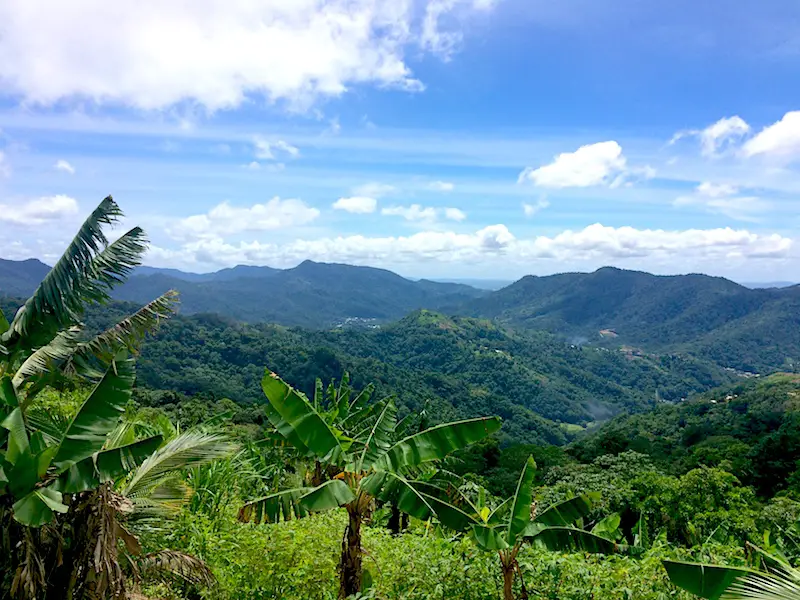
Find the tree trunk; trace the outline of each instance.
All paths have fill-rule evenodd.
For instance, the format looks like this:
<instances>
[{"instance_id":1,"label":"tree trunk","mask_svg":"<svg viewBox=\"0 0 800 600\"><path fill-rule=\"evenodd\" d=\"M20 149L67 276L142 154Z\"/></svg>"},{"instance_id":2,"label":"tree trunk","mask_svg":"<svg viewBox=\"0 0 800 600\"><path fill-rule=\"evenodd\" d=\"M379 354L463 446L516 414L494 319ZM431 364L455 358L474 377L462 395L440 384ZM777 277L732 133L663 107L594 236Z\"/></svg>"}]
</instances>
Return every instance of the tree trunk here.
<instances>
[{"instance_id":1,"label":"tree trunk","mask_svg":"<svg viewBox=\"0 0 800 600\"><path fill-rule=\"evenodd\" d=\"M401 512L396 505L392 504L390 505L391 511L390 517L388 523L388 527L391 533L395 535L399 534L401 530Z\"/></svg>"},{"instance_id":2,"label":"tree trunk","mask_svg":"<svg viewBox=\"0 0 800 600\"><path fill-rule=\"evenodd\" d=\"M400 530L403 532L407 530L409 525L409 515L406 513L401 513L401 517Z\"/></svg>"},{"instance_id":3,"label":"tree trunk","mask_svg":"<svg viewBox=\"0 0 800 600\"><path fill-rule=\"evenodd\" d=\"M358 500L346 506L348 512L349 522L344 534L340 564L340 598L346 598L360 592L362 584L362 560L361 533L362 515L358 505Z\"/></svg>"},{"instance_id":4,"label":"tree trunk","mask_svg":"<svg viewBox=\"0 0 800 600\"><path fill-rule=\"evenodd\" d=\"M513 592L514 574L514 568L513 564L506 565L505 562L502 567L503 571L503 596L504 600L515 600Z\"/></svg>"}]
</instances>

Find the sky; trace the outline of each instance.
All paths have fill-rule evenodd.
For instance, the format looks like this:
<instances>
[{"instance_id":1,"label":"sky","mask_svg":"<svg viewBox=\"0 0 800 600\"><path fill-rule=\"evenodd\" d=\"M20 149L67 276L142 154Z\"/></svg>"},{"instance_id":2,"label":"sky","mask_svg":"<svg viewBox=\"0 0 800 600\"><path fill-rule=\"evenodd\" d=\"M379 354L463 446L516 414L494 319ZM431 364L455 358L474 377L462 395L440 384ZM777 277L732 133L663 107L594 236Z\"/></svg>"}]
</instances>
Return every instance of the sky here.
<instances>
[{"instance_id":1,"label":"sky","mask_svg":"<svg viewBox=\"0 0 800 600\"><path fill-rule=\"evenodd\" d=\"M794 0L730 0L726 2L609 0L144 0L123 3L100 0L3 0L0 4L0 258L56 260L84 218L111 193L127 215L120 228L142 225L152 242L144 263L203 273L242 264L290 268L307 259L384 267L410 277L512 279L523 275L592 270L609 265L664 274L703 272L749 282L798 280L800 207L800 5Z\"/></svg>"}]
</instances>

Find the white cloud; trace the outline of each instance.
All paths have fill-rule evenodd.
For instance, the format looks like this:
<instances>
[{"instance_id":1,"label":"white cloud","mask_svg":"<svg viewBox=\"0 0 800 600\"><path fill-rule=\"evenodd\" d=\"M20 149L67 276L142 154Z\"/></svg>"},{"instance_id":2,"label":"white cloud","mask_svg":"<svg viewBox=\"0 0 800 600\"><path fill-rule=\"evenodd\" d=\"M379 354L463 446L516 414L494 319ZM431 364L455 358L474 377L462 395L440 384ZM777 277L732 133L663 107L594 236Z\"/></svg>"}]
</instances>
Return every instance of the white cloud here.
<instances>
[{"instance_id":1,"label":"white cloud","mask_svg":"<svg viewBox=\"0 0 800 600\"><path fill-rule=\"evenodd\" d=\"M344 197L339 199L332 205L334 209L341 210L351 213L358 214L367 214L375 212L377 208L377 200L374 198L362 196L355 196L351 197Z\"/></svg>"},{"instance_id":2,"label":"white cloud","mask_svg":"<svg viewBox=\"0 0 800 600\"><path fill-rule=\"evenodd\" d=\"M9 164L3 151L0 151L0 177L9 177L11 174L11 169Z\"/></svg>"},{"instance_id":3,"label":"white cloud","mask_svg":"<svg viewBox=\"0 0 800 600\"><path fill-rule=\"evenodd\" d=\"M745 143L742 149L745 156L767 155L772 156L790 158L800 156L800 111L787 112L781 120L765 128Z\"/></svg>"},{"instance_id":4,"label":"white cloud","mask_svg":"<svg viewBox=\"0 0 800 600\"><path fill-rule=\"evenodd\" d=\"M262 136L256 135L253 139L254 154L257 159L264 160L273 160L279 155L291 158L297 158L300 152L298 148L289 144L282 140L270 141Z\"/></svg>"},{"instance_id":5,"label":"white cloud","mask_svg":"<svg viewBox=\"0 0 800 600\"><path fill-rule=\"evenodd\" d=\"M529 239L518 239L502 224L493 225L471 233L462 234L449 231L422 231L410 236L388 237L342 236L280 243L244 242L233 244L218 238L192 242L176 250L155 248L150 258L160 264L191 266L191 261L206 262L216 265L232 265L241 263L292 266L305 259L335 262L380 265L405 263L413 265L425 261L479 264L512 264L529 265L532 259L553 260L558 264L582 262L593 264L607 264L632 259L679 261L704 261L709 266L726 259L780 259L786 257L792 246L792 240L777 234L765 235L730 228L670 231L604 226L598 223L577 231L568 230L551 237L541 236Z\"/></svg>"},{"instance_id":6,"label":"white cloud","mask_svg":"<svg viewBox=\"0 0 800 600\"><path fill-rule=\"evenodd\" d=\"M464 220L468 217L462 210L452 207L442 208L428 207L424 207L418 204L413 204L409 206L395 206L382 209L381 214L388 216L398 216L408 221L430 225L434 224L437 219L442 218L448 220L460 222Z\"/></svg>"},{"instance_id":7,"label":"white cloud","mask_svg":"<svg viewBox=\"0 0 800 600\"><path fill-rule=\"evenodd\" d=\"M750 126L739 116L723 118L702 130L684 130L675 134L669 143L671 145L686 137L695 137L699 139L701 146L701 153L705 156L714 157L738 145L750 131Z\"/></svg>"},{"instance_id":8,"label":"white cloud","mask_svg":"<svg viewBox=\"0 0 800 600\"><path fill-rule=\"evenodd\" d=\"M51 105L64 100L84 100L154 109L196 103L211 111L236 107L255 95L271 101L286 101L297 108L307 108L319 98L338 96L359 83L419 90L423 87L410 71L403 55L417 45L448 56L454 44L435 41L458 31L442 30L443 17L452 12L458 16L491 6L486 0L268 0L204 0L200 3L145 0L138 2L112 2L89 0L66 3L59 0L6 0L0 4L0 23L8 24L0 41L0 79L6 92L20 96L25 102ZM447 24L457 28L459 19L451 19ZM436 18L426 18L430 5Z\"/></svg>"},{"instance_id":9,"label":"white cloud","mask_svg":"<svg viewBox=\"0 0 800 600\"><path fill-rule=\"evenodd\" d=\"M25 226L35 226L49 224L77 215L79 209L77 201L73 198L65 195L55 195L31 200L27 202L8 204L0 204L0 221Z\"/></svg>"},{"instance_id":10,"label":"white cloud","mask_svg":"<svg viewBox=\"0 0 800 600\"><path fill-rule=\"evenodd\" d=\"M253 161L244 166L249 170L260 170L262 166L261 165L258 161Z\"/></svg>"},{"instance_id":11,"label":"white cloud","mask_svg":"<svg viewBox=\"0 0 800 600\"><path fill-rule=\"evenodd\" d=\"M363 196L375 198L379 198L396 193L399 190L394 186L377 182L370 182L353 188L353 194L357 196Z\"/></svg>"},{"instance_id":12,"label":"white cloud","mask_svg":"<svg viewBox=\"0 0 800 600\"><path fill-rule=\"evenodd\" d=\"M71 175L76 172L74 167L68 162L66 160L60 159L55 163L54 168L57 170L65 172Z\"/></svg>"},{"instance_id":13,"label":"white cloud","mask_svg":"<svg viewBox=\"0 0 800 600\"><path fill-rule=\"evenodd\" d=\"M519 182L529 181L538 186L551 188L584 187L605 185L614 187L623 183L626 173L626 161L620 145L614 140L581 146L576 152L558 154L552 163L538 168L527 168L519 176Z\"/></svg>"},{"instance_id":14,"label":"white cloud","mask_svg":"<svg viewBox=\"0 0 800 600\"><path fill-rule=\"evenodd\" d=\"M212 238L246 232L256 232L280 229L307 224L317 218L321 212L317 209L309 206L299 199L290 199L282 200L276 197L263 204L258 204L248 207L234 207L226 201L218 205L205 214L191 216L180 220L168 229L169 234L177 239Z\"/></svg>"},{"instance_id":15,"label":"white cloud","mask_svg":"<svg viewBox=\"0 0 800 600\"><path fill-rule=\"evenodd\" d=\"M457 208L444 208L444 215L446 219L459 222L464 220L468 217L463 211Z\"/></svg>"},{"instance_id":16,"label":"white cloud","mask_svg":"<svg viewBox=\"0 0 800 600\"><path fill-rule=\"evenodd\" d=\"M703 182L696 189L694 194L677 197L673 204L677 207L698 206L711 213L722 214L733 219L743 221L759 221L772 207L771 203L756 196L739 195L739 188L729 184L715 184L708 182Z\"/></svg>"},{"instance_id":17,"label":"white cloud","mask_svg":"<svg viewBox=\"0 0 800 600\"><path fill-rule=\"evenodd\" d=\"M437 181L433 181L428 186L430 190L441 192L452 192L456 186L451 182Z\"/></svg>"},{"instance_id":18,"label":"white cloud","mask_svg":"<svg viewBox=\"0 0 800 600\"><path fill-rule=\"evenodd\" d=\"M550 205L548 200L544 197L540 197L536 202L532 204L528 203L523 203L523 210L526 217L532 217L542 210L546 209Z\"/></svg>"}]
</instances>

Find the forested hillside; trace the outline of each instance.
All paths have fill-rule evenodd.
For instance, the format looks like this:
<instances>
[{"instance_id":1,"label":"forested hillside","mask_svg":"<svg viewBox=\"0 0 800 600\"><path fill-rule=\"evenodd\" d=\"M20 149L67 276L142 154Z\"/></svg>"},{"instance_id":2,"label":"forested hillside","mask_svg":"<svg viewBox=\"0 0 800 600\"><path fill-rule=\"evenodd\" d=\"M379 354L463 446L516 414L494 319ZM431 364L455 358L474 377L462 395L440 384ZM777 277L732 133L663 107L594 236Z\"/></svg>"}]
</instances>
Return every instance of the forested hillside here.
<instances>
[{"instance_id":1,"label":"forested hillside","mask_svg":"<svg viewBox=\"0 0 800 600\"><path fill-rule=\"evenodd\" d=\"M528 276L501 290L450 309L454 313L492 319L517 329L546 330L577 342L603 343L612 346L637 346L653 351L680 351L711 359L723 366L747 371L766 372L780 368L794 368L800 358L800 286L777 289L750 289L723 278L702 275L662 276L613 268L603 268L591 273L569 273L542 277Z\"/></svg>"},{"instance_id":2,"label":"forested hillside","mask_svg":"<svg viewBox=\"0 0 800 600\"><path fill-rule=\"evenodd\" d=\"M776 374L762 379L750 379L703 394L689 401L673 405L664 405L644 414L618 417L576 444L571 452L582 461L591 461L602 455L633 451L647 455L663 468L679 475L701 465L724 468L768 498L790 486L800 491L800 474L796 474L800 457L800 375Z\"/></svg>"},{"instance_id":3,"label":"forested hillside","mask_svg":"<svg viewBox=\"0 0 800 600\"><path fill-rule=\"evenodd\" d=\"M563 444L585 425L623 412L642 411L660 401L676 400L736 379L731 373L693 358L677 355L632 357L618 351L570 345L547 333L512 333L485 321L468 318L453 318L423 310L380 329L346 328L322 331L267 325L248 325L210 314L173 318L144 346L138 368L139 387L151 390L165 390L245 403L263 402L260 382L266 367L281 373L289 382L310 394L316 378L339 378L347 370L358 387L374 381L380 393L396 395L402 411L419 412L428 401L435 420L497 414L507 420L502 437L509 442L539 442ZM90 313L88 324L98 331L131 310L130 306L119 304ZM14 303L6 301L6 309L10 314Z\"/></svg>"}]
</instances>

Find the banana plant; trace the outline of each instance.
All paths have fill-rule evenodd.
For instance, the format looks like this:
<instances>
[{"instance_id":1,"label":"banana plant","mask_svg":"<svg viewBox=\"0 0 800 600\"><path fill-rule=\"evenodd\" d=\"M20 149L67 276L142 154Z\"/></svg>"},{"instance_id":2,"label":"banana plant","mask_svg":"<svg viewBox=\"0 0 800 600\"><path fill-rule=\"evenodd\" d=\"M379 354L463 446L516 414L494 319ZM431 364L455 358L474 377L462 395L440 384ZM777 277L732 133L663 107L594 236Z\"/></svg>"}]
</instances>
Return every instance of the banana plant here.
<instances>
[{"instance_id":1,"label":"banana plant","mask_svg":"<svg viewBox=\"0 0 800 600\"><path fill-rule=\"evenodd\" d=\"M86 306L109 302L112 288L124 281L140 261L147 247L147 238L142 229L136 226L111 243L103 229L118 222L124 213L110 196L103 200L85 221L63 254L41 282L33 294L18 310L10 323L0 311L0 376L10 374L23 406L45 387L76 375L98 378L120 350L135 353L146 334L154 330L159 322L173 313L177 299L177 292L169 291L109 329L93 337L85 335L81 319Z\"/></svg>"},{"instance_id":2,"label":"banana plant","mask_svg":"<svg viewBox=\"0 0 800 600\"><path fill-rule=\"evenodd\" d=\"M522 599L528 599L528 593L523 580L517 559L519 553L525 543L552 551L577 551L606 554L636 551L636 549L616 542L619 537L619 516L611 515L597 523L590 532L579 527L599 500L599 493L589 493L563 501L539 512L533 498L533 485L536 469L534 458L529 457L521 473L514 495L502 502L493 510L484 504L485 492L478 495L478 501L474 502L464 493L462 481L448 473L442 473L421 488L444 505L439 507L437 515L444 526L454 530L468 533L478 548L488 552L497 552L502 570L504 600L514 600L514 584L517 574L520 580Z\"/></svg>"},{"instance_id":3,"label":"banana plant","mask_svg":"<svg viewBox=\"0 0 800 600\"><path fill-rule=\"evenodd\" d=\"M285 490L247 503L239 510L240 521L271 522L303 517L312 512L344 508L348 515L348 522L343 537L339 568L340 576L340 597L344 598L361 592L363 578L361 528L373 505L374 499L396 502L401 510L419 518L427 519L437 515L438 507L445 505L426 493L413 477L415 469L480 440L497 431L501 424L499 417L477 418L433 427L393 443L391 437L396 425L396 408L393 400L389 399L362 409L373 411L374 417L361 431L349 434L330 425L317 408L301 393L295 390L273 373L267 370L261 385L268 401L265 407L268 418L279 434L303 455L315 457L333 477L319 485Z\"/></svg>"}]
</instances>

